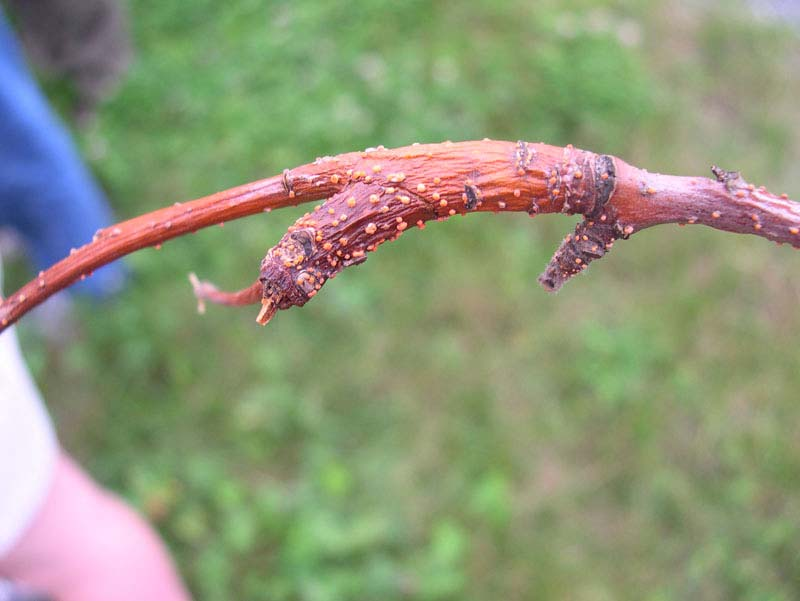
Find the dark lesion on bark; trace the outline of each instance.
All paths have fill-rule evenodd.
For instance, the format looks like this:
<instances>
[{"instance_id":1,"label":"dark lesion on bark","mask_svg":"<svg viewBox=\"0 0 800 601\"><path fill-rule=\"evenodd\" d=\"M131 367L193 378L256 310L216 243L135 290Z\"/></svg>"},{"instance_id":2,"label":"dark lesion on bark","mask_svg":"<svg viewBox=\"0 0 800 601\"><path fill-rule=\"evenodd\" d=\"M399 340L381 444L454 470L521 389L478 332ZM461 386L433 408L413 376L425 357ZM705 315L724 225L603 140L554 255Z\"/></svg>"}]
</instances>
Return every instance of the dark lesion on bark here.
<instances>
[{"instance_id":1,"label":"dark lesion on bark","mask_svg":"<svg viewBox=\"0 0 800 601\"><path fill-rule=\"evenodd\" d=\"M526 173L531 163L537 155L535 149L531 148L528 142L522 140L518 140L515 155L515 166L517 175L522 176Z\"/></svg>"},{"instance_id":2,"label":"dark lesion on bark","mask_svg":"<svg viewBox=\"0 0 800 601\"><path fill-rule=\"evenodd\" d=\"M613 158L606 155L595 156L588 161L594 165L588 170L592 177L589 198L584 197L578 207L585 216L584 220L577 224L574 233L567 235L549 263L544 273L540 276L539 281L546 290L556 292L569 279L587 268L589 263L604 256L611 248L617 239L628 237L629 233L618 223L613 206L608 205L616 187L616 171Z\"/></svg>"},{"instance_id":3,"label":"dark lesion on bark","mask_svg":"<svg viewBox=\"0 0 800 601\"><path fill-rule=\"evenodd\" d=\"M291 197L295 195L291 177L291 172L289 169L285 169L282 174L281 183L284 190L287 195Z\"/></svg>"},{"instance_id":4,"label":"dark lesion on bark","mask_svg":"<svg viewBox=\"0 0 800 601\"><path fill-rule=\"evenodd\" d=\"M588 217L598 216L603 210L613 195L616 185L616 170L613 157L606 155L601 155L596 158L594 172L595 179L594 183L595 189L595 205L593 211Z\"/></svg>"},{"instance_id":5,"label":"dark lesion on bark","mask_svg":"<svg viewBox=\"0 0 800 601\"><path fill-rule=\"evenodd\" d=\"M728 192L732 192L741 179L741 175L739 171L731 171L723 169L715 165L712 165L711 170L718 182L724 183Z\"/></svg>"},{"instance_id":6,"label":"dark lesion on bark","mask_svg":"<svg viewBox=\"0 0 800 601\"><path fill-rule=\"evenodd\" d=\"M466 210L474 210L478 205L481 199L481 194L478 188L474 184L466 183L464 189L464 206Z\"/></svg>"}]
</instances>

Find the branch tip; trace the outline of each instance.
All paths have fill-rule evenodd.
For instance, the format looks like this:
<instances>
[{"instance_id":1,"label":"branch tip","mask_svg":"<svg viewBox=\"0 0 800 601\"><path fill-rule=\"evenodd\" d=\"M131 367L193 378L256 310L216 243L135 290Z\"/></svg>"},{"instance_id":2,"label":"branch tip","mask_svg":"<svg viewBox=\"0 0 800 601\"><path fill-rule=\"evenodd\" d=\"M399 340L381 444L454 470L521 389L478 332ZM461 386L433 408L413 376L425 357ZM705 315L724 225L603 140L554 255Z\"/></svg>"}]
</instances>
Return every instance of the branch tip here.
<instances>
[{"instance_id":1,"label":"branch tip","mask_svg":"<svg viewBox=\"0 0 800 601\"><path fill-rule=\"evenodd\" d=\"M233 292L220 291L214 284L197 278L196 274L192 272L187 276L192 285L194 294L198 301L198 312L202 315L205 311L205 300L212 303L233 306L238 306L258 303L261 298L262 294L262 285L260 281L257 281L250 286L241 290Z\"/></svg>"},{"instance_id":2,"label":"branch tip","mask_svg":"<svg viewBox=\"0 0 800 601\"><path fill-rule=\"evenodd\" d=\"M194 272L190 272L188 275L189 282L191 283L193 290L193 294L195 295L197 302L197 312L201 315L205 314L206 310L206 305L202 290L203 282L200 281Z\"/></svg>"}]
</instances>

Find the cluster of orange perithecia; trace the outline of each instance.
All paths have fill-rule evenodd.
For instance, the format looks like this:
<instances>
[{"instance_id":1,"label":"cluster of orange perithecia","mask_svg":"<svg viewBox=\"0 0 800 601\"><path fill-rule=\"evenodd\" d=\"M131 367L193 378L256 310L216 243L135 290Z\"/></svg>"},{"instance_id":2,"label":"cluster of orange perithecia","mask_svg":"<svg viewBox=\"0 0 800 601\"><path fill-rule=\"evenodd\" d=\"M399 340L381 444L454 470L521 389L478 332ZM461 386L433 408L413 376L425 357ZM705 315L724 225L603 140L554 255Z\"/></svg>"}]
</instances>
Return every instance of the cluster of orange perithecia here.
<instances>
[{"instance_id":1,"label":"cluster of orange perithecia","mask_svg":"<svg viewBox=\"0 0 800 601\"><path fill-rule=\"evenodd\" d=\"M317 164L326 166L325 174L316 181L316 186L334 185L336 192L298 220L262 262L261 280L265 286L259 323L266 323L275 310L303 304L313 297L325 282L334 277L346 266L363 262L367 254L385 242L397 239L408 228L414 225L421 228L430 219L445 220L457 214L480 210L505 210L509 201L519 210L523 187L529 204L528 213L535 214L549 208L571 212L587 212L604 204L613 192L614 182L613 161L604 155L598 165L594 162L596 155L567 146L547 171L541 196L530 196L535 181L543 175L539 170L539 148L526 142L518 142L509 159L510 174L515 180L503 194L495 179L486 199L480 182L486 183L478 171L465 160L458 168L443 175L422 167L432 154L428 147L408 147L404 153L387 156L385 148L369 149L349 163L335 158L320 159ZM592 253L583 249L569 269L585 267ZM299 246L294 238L298 232L306 232L307 243ZM604 252L613 241L601 235ZM283 176L288 181L292 176L291 172Z\"/></svg>"},{"instance_id":2,"label":"cluster of orange perithecia","mask_svg":"<svg viewBox=\"0 0 800 601\"><path fill-rule=\"evenodd\" d=\"M718 182L723 183L738 209L735 213L744 212L746 216L752 223L753 230L763 236L775 240L779 245L786 241L781 228L786 226L775 222L780 221L770 209L774 207L775 203L789 200L788 195L784 193L778 196L772 194L763 186L756 186L744 180L738 171L728 171L712 165L712 170ZM800 235L800 228L792 225L787 228L791 237ZM722 212L716 210L711 213L712 219L717 220L724 216ZM687 220L687 223L694 223L698 219L694 217ZM800 242L789 240L796 248Z\"/></svg>"},{"instance_id":3,"label":"cluster of orange perithecia","mask_svg":"<svg viewBox=\"0 0 800 601\"><path fill-rule=\"evenodd\" d=\"M258 322L264 324L280 309L302 305L315 295L328 280L334 277L345 267L363 262L367 253L374 251L385 242L395 240L413 225L423 228L426 221L432 219L443 220L474 209L483 204L481 191L470 178L463 179L463 192L438 176L416 176L412 182L402 170L390 168L380 156L370 161L372 152L365 152L356 168L328 171L326 181L337 186L338 192L298 219L262 261L260 280L264 288Z\"/></svg>"},{"instance_id":4,"label":"cluster of orange perithecia","mask_svg":"<svg viewBox=\"0 0 800 601\"><path fill-rule=\"evenodd\" d=\"M640 228L639 214L630 210L631 169L611 157L569 147L559 148L521 142L493 156L480 155L469 145L439 145L435 158L454 161L450 170L439 171L439 160L430 161L432 147L410 148L387 151L382 148L317 161L324 168L306 179L329 198L299 219L264 259L261 272L262 308L257 320L264 325L278 309L302 305L317 294L326 281L336 276L344 267L363 262L368 254L386 241L394 240L413 225L422 228L428 219L442 220L476 210L527 210L529 214L560 212L584 214L585 218L561 244L540 280L547 290L557 290L566 280L586 269L589 263L605 255L618 239L626 239ZM678 181L666 181L635 172L637 198L646 198L646 204L632 205L646 217L646 210L664 202L663 193ZM759 197L759 191L731 172L722 173L728 191L735 200L751 197L766 208L769 203ZM759 213L750 213L754 232L769 233L770 225ZM718 224L726 220L726 215L715 201L709 221ZM683 218L687 224L704 220L702 211ZM622 187L622 203L611 202L619 183ZM291 190L292 171L284 174L285 188ZM798 233L792 224L790 233Z\"/></svg>"},{"instance_id":5,"label":"cluster of orange perithecia","mask_svg":"<svg viewBox=\"0 0 800 601\"><path fill-rule=\"evenodd\" d=\"M256 321L265 325L278 309L302 305L313 297L328 280L334 277L345 267L363 262L367 253L375 250L384 242L397 239L410 226L405 216L429 210L419 198L385 187L380 188L370 184L355 184L342 191L300 218L268 253L262 263L260 280L264 287L261 311Z\"/></svg>"},{"instance_id":6,"label":"cluster of orange perithecia","mask_svg":"<svg viewBox=\"0 0 800 601\"><path fill-rule=\"evenodd\" d=\"M293 226L292 230L284 236L278 244L269 251L262 262L260 275L262 308L257 317L259 323L266 324L277 310L303 304L316 293L325 281L324 275L313 265L308 265L308 260L313 256L315 249L315 231L310 228L301 228Z\"/></svg>"}]
</instances>

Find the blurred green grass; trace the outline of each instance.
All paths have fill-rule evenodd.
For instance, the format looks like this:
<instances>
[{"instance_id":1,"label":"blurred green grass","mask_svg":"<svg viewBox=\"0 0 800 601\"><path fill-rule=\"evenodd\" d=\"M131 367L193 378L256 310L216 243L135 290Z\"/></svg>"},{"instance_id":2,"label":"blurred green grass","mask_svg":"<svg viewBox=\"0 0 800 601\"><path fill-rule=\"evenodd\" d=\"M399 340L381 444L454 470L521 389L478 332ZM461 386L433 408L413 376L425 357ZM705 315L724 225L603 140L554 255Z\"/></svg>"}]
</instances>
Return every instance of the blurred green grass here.
<instances>
[{"instance_id":1,"label":"blurred green grass","mask_svg":"<svg viewBox=\"0 0 800 601\"><path fill-rule=\"evenodd\" d=\"M213 308L200 319L184 275L191 269L230 288L252 282L262 256L299 213L287 210L198 233L130 257L135 277L121 298L101 307L81 306L82 332L64 348L53 349L22 324L26 348L67 447L102 481L130 499L157 523L198 599L577 599L792 599L800 597L800 438L798 431L800 262L791 249L699 228L665 227L639 234L552 297L535 280L572 220L483 215L433 225L384 247L360 268L346 271L306 308L281 313L267 329L255 328L252 311ZM796 33L754 19L732 3L581 1L441 2L366 0L359 3L138 0L130 6L137 57L124 86L79 140L122 218L273 174L321 156L372 146L487 137L576 144L653 170L705 175L714 161L778 192L800 193L799 144L800 42Z\"/></svg>"}]
</instances>

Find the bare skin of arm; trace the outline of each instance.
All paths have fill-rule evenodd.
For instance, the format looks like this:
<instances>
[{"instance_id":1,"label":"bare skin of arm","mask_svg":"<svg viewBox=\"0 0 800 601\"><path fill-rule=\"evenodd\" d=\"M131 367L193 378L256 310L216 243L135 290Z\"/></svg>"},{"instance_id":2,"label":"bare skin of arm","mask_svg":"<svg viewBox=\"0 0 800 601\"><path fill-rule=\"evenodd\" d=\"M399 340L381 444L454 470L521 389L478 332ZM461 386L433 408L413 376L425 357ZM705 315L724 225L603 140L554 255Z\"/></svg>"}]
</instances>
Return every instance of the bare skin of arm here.
<instances>
[{"instance_id":1,"label":"bare skin of arm","mask_svg":"<svg viewBox=\"0 0 800 601\"><path fill-rule=\"evenodd\" d=\"M190 598L160 540L144 520L118 498L95 484L64 452L58 458L52 485L42 507L21 539L10 552L0 559L0 574L22 583L59 601L139 601L143 599L157 599L163 601L186 601Z\"/></svg>"},{"instance_id":2,"label":"bare skin of arm","mask_svg":"<svg viewBox=\"0 0 800 601\"><path fill-rule=\"evenodd\" d=\"M322 158L277 176L140 216L98 232L94 240L44 272L0 303L0 332L52 294L125 254L216 224L273 209L316 200L324 201L298 220L263 259L258 279L250 286L236 293L221 292L211 284L191 278L197 299L233 305L262 303L257 321L265 325L279 309L303 305L345 267L363 262L369 253L415 227L422 229L429 219L444 220L461 213L514 211L537 215L551 213L582 214L583 220L567 235L539 280L548 291L557 291L570 277L585 270L589 263L607 254L614 244L646 228L665 223L699 224L730 232L758 235L780 244L800 245L800 204L744 181L738 173L713 167L714 179L653 174L632 166L617 157L529 142L486 141L416 145L389 150L380 148Z\"/></svg>"}]
</instances>

